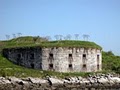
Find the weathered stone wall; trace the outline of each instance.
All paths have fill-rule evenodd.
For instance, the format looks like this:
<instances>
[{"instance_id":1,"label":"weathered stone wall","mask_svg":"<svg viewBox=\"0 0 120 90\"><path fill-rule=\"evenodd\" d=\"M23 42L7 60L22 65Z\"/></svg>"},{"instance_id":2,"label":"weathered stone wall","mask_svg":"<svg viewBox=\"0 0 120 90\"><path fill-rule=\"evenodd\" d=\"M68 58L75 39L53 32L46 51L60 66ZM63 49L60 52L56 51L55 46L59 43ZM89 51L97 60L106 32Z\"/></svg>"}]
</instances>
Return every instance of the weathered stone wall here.
<instances>
[{"instance_id":1,"label":"weathered stone wall","mask_svg":"<svg viewBox=\"0 0 120 90\"><path fill-rule=\"evenodd\" d=\"M27 67L38 69L49 70L61 72L82 72L80 71L87 72L93 72L101 70L102 64L102 59L101 50L88 48L74 48L62 47L44 48L36 47L33 47L29 48L21 48L13 49L15 48L8 49L4 49L3 51L3 55L13 62L19 65L21 65Z\"/></svg>"},{"instance_id":2,"label":"weathered stone wall","mask_svg":"<svg viewBox=\"0 0 120 90\"><path fill-rule=\"evenodd\" d=\"M16 64L30 68L41 69L42 69L42 63L41 65L42 61L41 62L42 58L41 60L42 54L42 49L39 47L32 47L28 48L29 47L25 48L18 48L4 49L3 51L3 55L9 59L11 61Z\"/></svg>"},{"instance_id":3,"label":"weathered stone wall","mask_svg":"<svg viewBox=\"0 0 120 90\"><path fill-rule=\"evenodd\" d=\"M93 49L77 48L66 48L58 47L60 48L53 47L55 48L43 48L42 51L42 64L43 62L42 66L44 70L49 70L49 69L61 72L81 72L79 71L88 72L92 72L101 70L102 60L101 50ZM52 64L51 66L49 65Z\"/></svg>"}]
</instances>

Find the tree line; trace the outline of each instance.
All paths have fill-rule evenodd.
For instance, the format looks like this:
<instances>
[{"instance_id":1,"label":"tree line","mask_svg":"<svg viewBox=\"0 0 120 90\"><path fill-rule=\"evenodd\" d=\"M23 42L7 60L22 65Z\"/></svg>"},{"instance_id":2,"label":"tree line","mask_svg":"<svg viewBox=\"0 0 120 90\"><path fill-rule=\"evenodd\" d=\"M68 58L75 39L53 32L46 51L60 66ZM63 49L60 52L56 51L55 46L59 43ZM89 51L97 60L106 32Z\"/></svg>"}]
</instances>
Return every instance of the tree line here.
<instances>
[{"instance_id":1,"label":"tree line","mask_svg":"<svg viewBox=\"0 0 120 90\"><path fill-rule=\"evenodd\" d=\"M85 41L88 41L90 36L91 35L85 34L84 33L81 37L80 34L73 34L75 35L68 34L65 36L58 34L60 35L54 35L54 39L57 40L72 40L74 38L76 40L80 40L81 38ZM23 36L22 35L22 33L18 33L16 34L12 34L12 36L11 36L7 34L5 36L8 41L10 38L15 38ZM45 36L42 38L44 38L50 41L51 39L52 41L52 37L50 36ZM38 35L37 37L39 37Z\"/></svg>"}]
</instances>

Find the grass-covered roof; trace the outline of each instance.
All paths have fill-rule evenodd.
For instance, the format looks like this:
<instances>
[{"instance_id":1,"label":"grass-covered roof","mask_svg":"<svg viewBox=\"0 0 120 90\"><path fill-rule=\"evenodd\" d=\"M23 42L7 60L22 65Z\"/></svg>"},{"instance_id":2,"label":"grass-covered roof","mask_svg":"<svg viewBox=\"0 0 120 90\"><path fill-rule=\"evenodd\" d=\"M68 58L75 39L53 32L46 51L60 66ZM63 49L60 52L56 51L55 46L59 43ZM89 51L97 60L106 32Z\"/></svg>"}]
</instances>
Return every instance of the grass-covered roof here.
<instances>
[{"instance_id":1,"label":"grass-covered roof","mask_svg":"<svg viewBox=\"0 0 120 90\"><path fill-rule=\"evenodd\" d=\"M1 42L4 47L2 48L9 48L24 47L32 47L36 46L45 47L74 47L89 48L93 48L102 49L100 46L93 42L87 41L73 40L66 40L52 41L47 41L46 39L39 37L34 37L29 36L25 37L21 37L14 39L9 40L7 41L3 41Z\"/></svg>"}]
</instances>

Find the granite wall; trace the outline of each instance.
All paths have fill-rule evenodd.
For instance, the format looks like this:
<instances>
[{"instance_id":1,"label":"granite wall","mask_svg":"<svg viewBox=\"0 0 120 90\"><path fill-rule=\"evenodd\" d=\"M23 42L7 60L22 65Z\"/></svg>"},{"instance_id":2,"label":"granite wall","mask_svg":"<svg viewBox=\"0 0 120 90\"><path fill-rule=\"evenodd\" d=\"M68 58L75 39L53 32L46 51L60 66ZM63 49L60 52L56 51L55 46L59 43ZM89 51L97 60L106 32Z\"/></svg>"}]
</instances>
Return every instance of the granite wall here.
<instances>
[{"instance_id":1,"label":"granite wall","mask_svg":"<svg viewBox=\"0 0 120 90\"><path fill-rule=\"evenodd\" d=\"M39 69L55 71L62 72L91 72L100 71L102 67L102 57L101 50L97 49L85 48L79 48L61 47L46 48L36 47L27 47L25 48L18 48L4 49L3 51L3 55L11 61L19 65L24 66L30 68Z\"/></svg>"}]
</instances>

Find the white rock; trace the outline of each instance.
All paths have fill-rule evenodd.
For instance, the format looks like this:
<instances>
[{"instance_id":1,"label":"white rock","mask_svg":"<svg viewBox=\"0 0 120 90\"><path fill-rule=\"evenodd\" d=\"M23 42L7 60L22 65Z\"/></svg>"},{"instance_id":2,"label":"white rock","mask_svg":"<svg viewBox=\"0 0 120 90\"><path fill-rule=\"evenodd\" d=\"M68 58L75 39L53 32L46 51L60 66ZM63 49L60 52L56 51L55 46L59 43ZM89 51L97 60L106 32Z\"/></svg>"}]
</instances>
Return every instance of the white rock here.
<instances>
[{"instance_id":1,"label":"white rock","mask_svg":"<svg viewBox=\"0 0 120 90\"><path fill-rule=\"evenodd\" d=\"M3 80L1 81L5 84L9 84L12 83L8 80Z\"/></svg>"},{"instance_id":2,"label":"white rock","mask_svg":"<svg viewBox=\"0 0 120 90\"><path fill-rule=\"evenodd\" d=\"M49 80L50 80L52 84L63 84L64 82L65 81L55 78L49 78Z\"/></svg>"},{"instance_id":3,"label":"white rock","mask_svg":"<svg viewBox=\"0 0 120 90\"><path fill-rule=\"evenodd\" d=\"M82 81L84 83L89 84L91 82L85 78L83 78Z\"/></svg>"},{"instance_id":4,"label":"white rock","mask_svg":"<svg viewBox=\"0 0 120 90\"><path fill-rule=\"evenodd\" d=\"M4 78L5 77L0 77L0 83L3 84L7 84L11 83L9 80Z\"/></svg>"},{"instance_id":5,"label":"white rock","mask_svg":"<svg viewBox=\"0 0 120 90\"><path fill-rule=\"evenodd\" d=\"M84 79L80 76L77 78L80 80Z\"/></svg>"},{"instance_id":6,"label":"white rock","mask_svg":"<svg viewBox=\"0 0 120 90\"><path fill-rule=\"evenodd\" d=\"M48 83L48 81L43 79L37 78L31 78L30 76L29 80L33 83L38 83L43 84Z\"/></svg>"},{"instance_id":7,"label":"white rock","mask_svg":"<svg viewBox=\"0 0 120 90\"><path fill-rule=\"evenodd\" d=\"M103 84L104 84L109 82L109 80L104 78L100 78L99 80L98 78L98 82L102 83Z\"/></svg>"},{"instance_id":8,"label":"white rock","mask_svg":"<svg viewBox=\"0 0 120 90\"><path fill-rule=\"evenodd\" d=\"M115 82L116 83L120 83L120 78L118 77L113 77L109 78L109 80Z\"/></svg>"},{"instance_id":9,"label":"white rock","mask_svg":"<svg viewBox=\"0 0 120 90\"><path fill-rule=\"evenodd\" d=\"M70 83L70 81L64 79L63 82L66 83Z\"/></svg>"},{"instance_id":10,"label":"white rock","mask_svg":"<svg viewBox=\"0 0 120 90\"><path fill-rule=\"evenodd\" d=\"M12 77L7 78L12 82L17 82L15 83L20 82L22 81L20 78Z\"/></svg>"},{"instance_id":11,"label":"white rock","mask_svg":"<svg viewBox=\"0 0 120 90\"><path fill-rule=\"evenodd\" d=\"M79 83L79 82L78 78L74 77L71 77L70 80L71 83Z\"/></svg>"}]
</instances>

